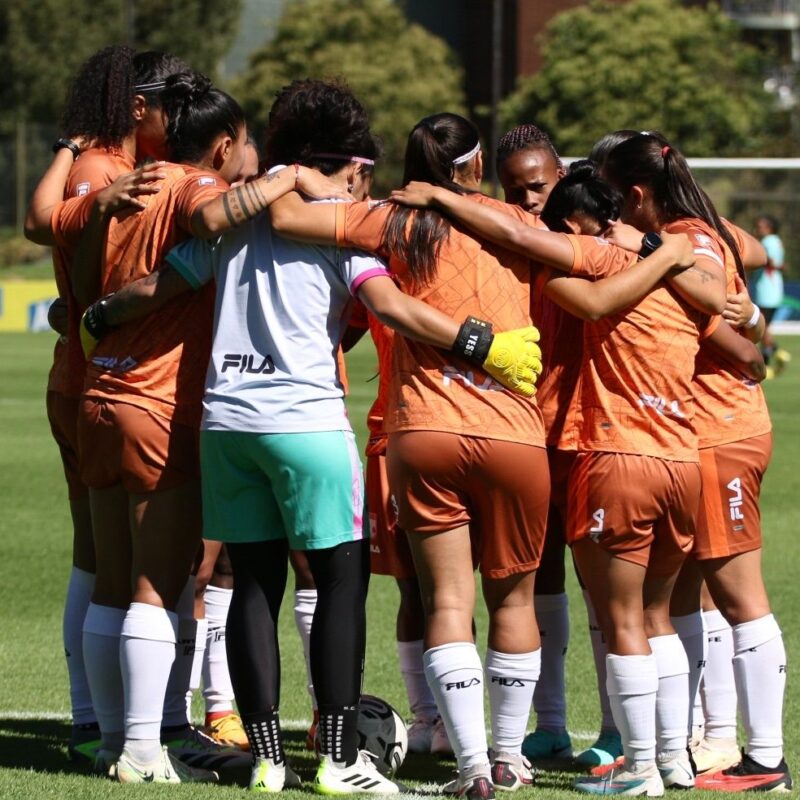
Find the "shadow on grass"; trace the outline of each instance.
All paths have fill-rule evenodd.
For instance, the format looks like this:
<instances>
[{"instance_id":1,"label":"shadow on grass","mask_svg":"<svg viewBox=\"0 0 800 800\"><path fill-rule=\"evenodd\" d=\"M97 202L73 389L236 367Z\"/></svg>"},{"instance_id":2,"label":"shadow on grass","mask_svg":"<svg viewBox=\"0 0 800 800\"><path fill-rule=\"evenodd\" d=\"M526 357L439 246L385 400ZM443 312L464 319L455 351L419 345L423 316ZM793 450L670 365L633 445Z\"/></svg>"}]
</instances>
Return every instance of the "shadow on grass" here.
<instances>
[{"instance_id":1,"label":"shadow on grass","mask_svg":"<svg viewBox=\"0 0 800 800\"><path fill-rule=\"evenodd\" d=\"M0 716L0 767L24 768L47 772L71 772L80 771L69 759L66 746L69 738L71 727L66 721L28 719L24 720L4 718Z\"/></svg>"}]
</instances>

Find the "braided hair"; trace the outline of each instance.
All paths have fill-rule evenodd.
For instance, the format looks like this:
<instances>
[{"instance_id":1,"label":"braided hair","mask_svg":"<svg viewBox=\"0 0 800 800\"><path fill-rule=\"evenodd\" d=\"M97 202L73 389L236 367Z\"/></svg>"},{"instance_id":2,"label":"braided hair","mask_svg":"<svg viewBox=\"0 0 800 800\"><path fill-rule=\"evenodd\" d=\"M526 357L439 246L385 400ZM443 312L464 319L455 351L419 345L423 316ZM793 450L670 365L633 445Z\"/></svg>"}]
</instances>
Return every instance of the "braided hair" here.
<instances>
[{"instance_id":1,"label":"braided hair","mask_svg":"<svg viewBox=\"0 0 800 800\"><path fill-rule=\"evenodd\" d=\"M523 124L515 127L502 136L498 143L496 153L496 163L497 169L510 156L522 150L544 150L552 157L558 170L562 169L562 163L549 136L534 124Z\"/></svg>"}]
</instances>

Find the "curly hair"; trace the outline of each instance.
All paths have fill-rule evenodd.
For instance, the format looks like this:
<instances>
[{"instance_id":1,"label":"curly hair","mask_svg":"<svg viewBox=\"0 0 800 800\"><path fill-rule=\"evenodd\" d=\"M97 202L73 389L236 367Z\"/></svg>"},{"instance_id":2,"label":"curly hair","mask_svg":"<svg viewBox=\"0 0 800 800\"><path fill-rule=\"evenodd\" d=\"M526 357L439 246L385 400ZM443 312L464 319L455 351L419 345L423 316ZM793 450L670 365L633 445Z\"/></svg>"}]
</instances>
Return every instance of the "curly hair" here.
<instances>
[{"instance_id":1,"label":"curly hair","mask_svg":"<svg viewBox=\"0 0 800 800\"><path fill-rule=\"evenodd\" d=\"M183 72L168 77L160 94L161 107L167 119L166 140L171 160L180 163L195 163L201 160L219 135L226 134L235 140L245 123L244 113L238 103L229 95L213 86L206 76L193 72Z\"/></svg>"},{"instance_id":2,"label":"curly hair","mask_svg":"<svg viewBox=\"0 0 800 800\"><path fill-rule=\"evenodd\" d=\"M135 79L133 66L134 52L130 47L114 45L104 48L93 55L84 63L73 80L61 121L63 135L70 138L80 136L92 140L97 147L119 147L124 139L133 131L135 123L131 113L131 104Z\"/></svg>"},{"instance_id":3,"label":"curly hair","mask_svg":"<svg viewBox=\"0 0 800 800\"><path fill-rule=\"evenodd\" d=\"M321 157L315 154L333 154L345 157L358 156L375 160L381 153L380 141L371 133L367 112L349 88L344 83L308 79L294 81L277 92L275 100L269 114L266 141L266 163L269 168L278 164L298 163L318 168L326 176L342 170L343 159Z\"/></svg>"},{"instance_id":4,"label":"curly hair","mask_svg":"<svg viewBox=\"0 0 800 800\"><path fill-rule=\"evenodd\" d=\"M562 169L562 163L549 136L534 124L523 124L515 127L502 136L498 143L496 153L496 164L498 168L508 157L522 150L543 150L550 154L555 162L557 169Z\"/></svg>"}]
</instances>

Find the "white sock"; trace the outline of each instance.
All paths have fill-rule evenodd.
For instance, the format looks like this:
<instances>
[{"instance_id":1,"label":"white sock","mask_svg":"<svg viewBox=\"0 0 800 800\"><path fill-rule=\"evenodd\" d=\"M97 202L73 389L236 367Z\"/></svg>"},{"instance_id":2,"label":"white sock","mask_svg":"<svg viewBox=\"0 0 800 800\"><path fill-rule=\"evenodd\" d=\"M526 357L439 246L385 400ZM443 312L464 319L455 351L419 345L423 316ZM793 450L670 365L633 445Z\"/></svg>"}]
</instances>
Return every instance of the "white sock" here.
<instances>
[{"instance_id":1,"label":"white sock","mask_svg":"<svg viewBox=\"0 0 800 800\"><path fill-rule=\"evenodd\" d=\"M172 665L175 659L178 619L177 614L149 604L133 602L128 610L121 631L120 652L125 698L125 750L138 761L146 763L157 758L161 748L160 733L165 695ZM133 740L140 744L130 745Z\"/></svg>"},{"instance_id":2,"label":"white sock","mask_svg":"<svg viewBox=\"0 0 800 800\"><path fill-rule=\"evenodd\" d=\"M702 724L700 720L694 720L694 709L698 702L700 685L706 665L708 646L702 611L699 610L691 614L671 617L671 622L676 632L679 637L687 658L689 672L688 676L689 710L687 728L691 736L692 728Z\"/></svg>"},{"instance_id":3,"label":"white sock","mask_svg":"<svg viewBox=\"0 0 800 800\"><path fill-rule=\"evenodd\" d=\"M187 710L186 696L190 691L191 675L195 654L198 626L194 618L195 580L194 576L190 576L180 596L175 609L178 619L177 641L175 658L170 674L165 697L162 721L162 727L186 726L191 724L191 718Z\"/></svg>"},{"instance_id":4,"label":"white sock","mask_svg":"<svg viewBox=\"0 0 800 800\"><path fill-rule=\"evenodd\" d=\"M104 749L119 752L122 747L124 733L124 697L120 659L120 635L126 610L89 603L83 627L83 657L93 705L101 732Z\"/></svg>"},{"instance_id":5,"label":"white sock","mask_svg":"<svg viewBox=\"0 0 800 800\"><path fill-rule=\"evenodd\" d=\"M745 753L767 768L777 767L783 756L782 716L786 677L786 655L781 631L773 615L769 614L759 619L733 626L734 655L733 662L737 690L746 737Z\"/></svg>"},{"instance_id":6,"label":"white sock","mask_svg":"<svg viewBox=\"0 0 800 800\"><path fill-rule=\"evenodd\" d=\"M596 669L598 696L601 713L601 730L616 730L616 726L611 708L607 690L607 668L606 668L608 652L607 644L597 619L588 591L584 590L582 592L587 611L590 639Z\"/></svg>"},{"instance_id":7,"label":"white sock","mask_svg":"<svg viewBox=\"0 0 800 800\"><path fill-rule=\"evenodd\" d=\"M81 725L97 722L92 704L91 695L84 665L83 650L83 625L95 585L95 575L73 566L70 573L63 616L63 641L68 671L73 725Z\"/></svg>"},{"instance_id":8,"label":"white sock","mask_svg":"<svg viewBox=\"0 0 800 800\"><path fill-rule=\"evenodd\" d=\"M677 753L685 752L687 745L690 704L689 695L689 664L686 653L678 635L673 634L648 639L655 658L658 677L658 686L656 704L656 733L658 754L671 758Z\"/></svg>"},{"instance_id":9,"label":"white sock","mask_svg":"<svg viewBox=\"0 0 800 800\"><path fill-rule=\"evenodd\" d=\"M228 614L233 590L207 585L204 595L207 625L206 647L202 667L203 694L206 714L215 713L233 710L234 695L228 667L225 634Z\"/></svg>"},{"instance_id":10,"label":"white sock","mask_svg":"<svg viewBox=\"0 0 800 800\"><path fill-rule=\"evenodd\" d=\"M708 651L706 660L707 662L701 694L703 701L705 720L705 736L711 739L737 739L737 694L733 663L733 632L729 624L719 610L703 611L707 631Z\"/></svg>"},{"instance_id":11,"label":"white sock","mask_svg":"<svg viewBox=\"0 0 800 800\"><path fill-rule=\"evenodd\" d=\"M185 703L186 705L186 715L188 720L192 722L192 704L194 692L200 688L202 677L202 672L206 650L206 645L208 630L208 620L206 618L196 620L196 629L194 653L191 668L189 687L186 693Z\"/></svg>"},{"instance_id":12,"label":"white sock","mask_svg":"<svg viewBox=\"0 0 800 800\"><path fill-rule=\"evenodd\" d=\"M656 700L659 683L655 656L651 654L626 656L609 654L607 658L607 689L616 727L620 733L626 762L654 762L656 749Z\"/></svg>"},{"instance_id":13,"label":"white sock","mask_svg":"<svg viewBox=\"0 0 800 800\"><path fill-rule=\"evenodd\" d=\"M302 643L307 673L307 689L312 701L313 709L317 710L318 706L311 677L310 656L310 633L317 601L317 589L304 590L296 590L294 596L295 600L294 613L296 626Z\"/></svg>"},{"instance_id":14,"label":"white sock","mask_svg":"<svg viewBox=\"0 0 800 800\"><path fill-rule=\"evenodd\" d=\"M423 662L424 645L422 640L406 642L397 641L397 648L401 673L406 687L409 705L413 717L428 720L434 720L438 715L436 702L425 677Z\"/></svg>"},{"instance_id":15,"label":"white sock","mask_svg":"<svg viewBox=\"0 0 800 800\"><path fill-rule=\"evenodd\" d=\"M487 649L485 667L489 698L493 746L494 752L517 755L521 753L521 747L526 731L533 696L542 667L542 648L531 652L519 654L507 654Z\"/></svg>"},{"instance_id":16,"label":"white sock","mask_svg":"<svg viewBox=\"0 0 800 800\"><path fill-rule=\"evenodd\" d=\"M535 613L541 637L541 671L533 699L534 709L537 715L536 728L558 733L566 732L565 660L569 638L569 624L568 601L566 593L548 595L534 595Z\"/></svg>"},{"instance_id":17,"label":"white sock","mask_svg":"<svg viewBox=\"0 0 800 800\"><path fill-rule=\"evenodd\" d=\"M484 697L483 674L479 655L473 643L460 642L443 645L427 650L423 657L425 675L435 698L458 763L458 770L462 777L472 774L490 774L484 718Z\"/></svg>"}]
</instances>

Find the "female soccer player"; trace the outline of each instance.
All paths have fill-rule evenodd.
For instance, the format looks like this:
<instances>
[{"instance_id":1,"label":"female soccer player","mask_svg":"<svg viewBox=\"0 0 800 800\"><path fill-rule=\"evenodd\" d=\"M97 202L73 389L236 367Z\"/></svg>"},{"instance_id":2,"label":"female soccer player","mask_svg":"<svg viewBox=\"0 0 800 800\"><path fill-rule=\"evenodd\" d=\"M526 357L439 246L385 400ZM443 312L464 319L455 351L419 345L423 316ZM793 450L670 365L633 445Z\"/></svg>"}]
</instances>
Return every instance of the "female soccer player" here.
<instances>
[{"instance_id":1,"label":"female soccer player","mask_svg":"<svg viewBox=\"0 0 800 800\"><path fill-rule=\"evenodd\" d=\"M177 58L161 53L136 54L128 47L112 46L95 53L82 67L74 79L68 102L62 115L61 130L65 137L56 141L54 161L32 199L26 222L26 235L35 241L49 243L50 210L54 202L102 188L133 168L137 150L146 155L154 137L138 136L148 127L158 105L149 87L171 73L187 68ZM82 648L83 625L94 587L95 562L88 491L80 478L77 445L77 417L85 370L78 332L81 309L71 289L69 275L74 249L53 247L54 271L59 294L66 305L66 329L57 343L48 382L47 407L51 430L59 448L67 481L73 528L73 559L63 620L63 633L70 683L73 723L69 746L70 756L92 761L101 741L85 672ZM82 150L74 142L80 139L85 145Z\"/></svg>"},{"instance_id":2,"label":"female soccer player","mask_svg":"<svg viewBox=\"0 0 800 800\"><path fill-rule=\"evenodd\" d=\"M741 764L703 778L697 785L730 791L790 789L792 782L782 749L782 713L787 661L780 628L771 612L761 573L761 533L758 500L762 478L769 462L772 444L770 420L762 390L724 367L706 347L700 349L694 381L703 493L698 519L698 535L694 552L701 565L712 598L733 629L735 674L746 738ZM678 230L697 224L683 222L681 217L700 217L706 220L705 231L694 236L701 248L717 255L729 294L735 292L735 275L743 275L741 257L731 234L721 222L703 194L697 200L697 206L687 207L687 197L696 197L696 185L683 156L658 134L642 134L619 145L609 156L606 166L607 175L626 195L626 208L632 219L645 220Z\"/></svg>"},{"instance_id":3,"label":"female soccer player","mask_svg":"<svg viewBox=\"0 0 800 800\"><path fill-rule=\"evenodd\" d=\"M322 761L314 783L322 793L395 793L399 787L379 775L367 757L358 753L355 728L363 656L368 552L361 528L361 472L343 405L335 358L350 294L356 293L381 320L448 352L460 333L457 322L399 292L379 261L356 253L301 245L274 236L263 218L252 218L276 196L276 183L284 192L295 187L278 178L263 190L244 187L222 200L233 222L250 222L212 248L195 242L168 256L183 291L216 277L217 291L214 344L208 376L202 438L205 535L226 540L234 569L234 593L228 625L228 653L238 702L255 758L251 787L275 791L296 781L285 765L277 715L279 676L275 625L286 578L287 546L305 550L319 594L311 635L312 674L320 711L319 736ZM347 89L310 80L284 88L271 112L268 147L270 160L296 160L314 164L359 198L367 194L376 147L363 109ZM484 350L484 325L470 322L464 329L476 332L479 342L465 338L456 354L443 355L468 369L463 353ZM134 283L100 306L107 314L138 285ZM491 344L515 340L527 350L520 335L499 333ZM479 365L485 353L471 357Z\"/></svg>"}]
</instances>

